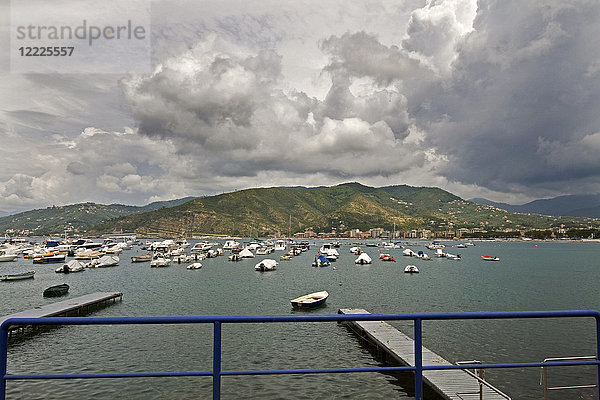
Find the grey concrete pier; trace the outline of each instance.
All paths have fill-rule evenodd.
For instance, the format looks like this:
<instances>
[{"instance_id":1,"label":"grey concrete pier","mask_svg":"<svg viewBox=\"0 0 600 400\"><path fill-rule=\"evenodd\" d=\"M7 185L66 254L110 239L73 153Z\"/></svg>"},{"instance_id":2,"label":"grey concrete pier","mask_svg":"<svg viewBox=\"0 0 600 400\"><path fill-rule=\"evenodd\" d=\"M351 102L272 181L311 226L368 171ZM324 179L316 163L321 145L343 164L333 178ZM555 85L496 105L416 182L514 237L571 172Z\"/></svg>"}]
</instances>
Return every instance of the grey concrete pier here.
<instances>
[{"instance_id":1,"label":"grey concrete pier","mask_svg":"<svg viewBox=\"0 0 600 400\"><path fill-rule=\"evenodd\" d=\"M85 315L92 310L97 308L111 301L122 300L123 293L119 292L98 292L68 299L58 302L41 306L28 310L0 317L0 324L10 318L33 318L54 317L77 316ZM9 337L18 334L23 334L29 330L28 327L20 326L11 326L9 329Z\"/></svg>"},{"instance_id":2,"label":"grey concrete pier","mask_svg":"<svg viewBox=\"0 0 600 400\"><path fill-rule=\"evenodd\" d=\"M427 370L423 372L423 382L443 398L451 400L484 400L511 399L508 395L484 385L473 375L464 370L454 369L450 370ZM377 347L381 351L385 353L388 358L401 365L408 366L414 366L414 341L409 337L391 325L383 321L350 321L350 326L358 335ZM422 359L423 365L451 365L453 364L423 346L422 351ZM339 314L370 314L365 309L339 309Z\"/></svg>"}]
</instances>

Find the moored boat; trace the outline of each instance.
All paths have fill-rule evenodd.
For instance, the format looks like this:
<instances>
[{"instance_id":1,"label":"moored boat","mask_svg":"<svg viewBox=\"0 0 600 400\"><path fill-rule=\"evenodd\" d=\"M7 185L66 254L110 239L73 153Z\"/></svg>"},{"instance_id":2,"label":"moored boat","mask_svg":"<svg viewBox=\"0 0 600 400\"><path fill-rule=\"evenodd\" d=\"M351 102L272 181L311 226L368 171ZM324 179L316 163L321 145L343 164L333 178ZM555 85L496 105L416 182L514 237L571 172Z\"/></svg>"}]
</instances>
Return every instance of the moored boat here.
<instances>
[{"instance_id":1,"label":"moored boat","mask_svg":"<svg viewBox=\"0 0 600 400\"><path fill-rule=\"evenodd\" d=\"M170 265L172 260L169 258L167 258L162 255L157 255L150 263L150 267L166 267Z\"/></svg>"},{"instance_id":2,"label":"moored boat","mask_svg":"<svg viewBox=\"0 0 600 400\"><path fill-rule=\"evenodd\" d=\"M228 257L229 262L230 261L239 261L243 258L238 254L234 254L236 253L232 254Z\"/></svg>"},{"instance_id":3,"label":"moored boat","mask_svg":"<svg viewBox=\"0 0 600 400\"><path fill-rule=\"evenodd\" d=\"M312 266L319 267L326 267L331 265L330 260L325 257L326 256L320 255L319 256L315 258L314 263L313 261Z\"/></svg>"},{"instance_id":4,"label":"moored boat","mask_svg":"<svg viewBox=\"0 0 600 400\"><path fill-rule=\"evenodd\" d=\"M100 251L92 250L81 250L83 251L76 252L74 256L76 260L90 260L97 259L104 255L104 253Z\"/></svg>"},{"instance_id":5,"label":"moored boat","mask_svg":"<svg viewBox=\"0 0 600 400\"><path fill-rule=\"evenodd\" d=\"M255 270L260 271L272 271L276 269L277 265L277 261L273 259L265 259L255 265Z\"/></svg>"},{"instance_id":6,"label":"moored boat","mask_svg":"<svg viewBox=\"0 0 600 400\"><path fill-rule=\"evenodd\" d=\"M485 255L481 256L483 260L488 261L499 261L499 257L495 256L488 256Z\"/></svg>"},{"instance_id":7,"label":"moored boat","mask_svg":"<svg viewBox=\"0 0 600 400\"><path fill-rule=\"evenodd\" d=\"M3 250L1 250L0 253L0 262L7 262L14 261L18 256L18 254L10 254Z\"/></svg>"},{"instance_id":8,"label":"moored boat","mask_svg":"<svg viewBox=\"0 0 600 400\"><path fill-rule=\"evenodd\" d=\"M244 248L239 254L241 258L254 258L254 254L251 252L249 248Z\"/></svg>"},{"instance_id":9,"label":"moored boat","mask_svg":"<svg viewBox=\"0 0 600 400\"><path fill-rule=\"evenodd\" d=\"M152 255L151 253L147 253L145 254L136 256L132 256L131 258L131 262L134 263L143 262L147 262L152 260Z\"/></svg>"},{"instance_id":10,"label":"moored boat","mask_svg":"<svg viewBox=\"0 0 600 400\"><path fill-rule=\"evenodd\" d=\"M383 261L387 261L396 262L395 258L393 258L390 254L384 253L383 252L380 256L380 259Z\"/></svg>"},{"instance_id":11,"label":"moored boat","mask_svg":"<svg viewBox=\"0 0 600 400\"><path fill-rule=\"evenodd\" d=\"M363 265L366 264L371 264L372 261L370 257L367 253L361 253L357 259L355 260L355 264Z\"/></svg>"},{"instance_id":12,"label":"moored boat","mask_svg":"<svg viewBox=\"0 0 600 400\"><path fill-rule=\"evenodd\" d=\"M69 289L69 285L65 283L57 285L53 286L52 286L44 290L43 295L45 297L56 297L61 296L67 294L67 293Z\"/></svg>"},{"instance_id":13,"label":"moored boat","mask_svg":"<svg viewBox=\"0 0 600 400\"><path fill-rule=\"evenodd\" d=\"M186 267L189 270L198 269L202 268L202 264L198 262L196 262L191 264Z\"/></svg>"},{"instance_id":14,"label":"moored boat","mask_svg":"<svg viewBox=\"0 0 600 400\"><path fill-rule=\"evenodd\" d=\"M419 273L419 272L418 268L414 265L407 265L404 270L404 273L408 273L412 274L413 273Z\"/></svg>"},{"instance_id":15,"label":"moored boat","mask_svg":"<svg viewBox=\"0 0 600 400\"><path fill-rule=\"evenodd\" d=\"M325 303L329 295L327 291L321 291L309 294L290 300L292 307L296 309L307 309L319 307Z\"/></svg>"},{"instance_id":16,"label":"moored boat","mask_svg":"<svg viewBox=\"0 0 600 400\"><path fill-rule=\"evenodd\" d=\"M20 273L14 274L0 275L0 281L18 280L34 278L35 271L29 271L27 272Z\"/></svg>"},{"instance_id":17,"label":"moored boat","mask_svg":"<svg viewBox=\"0 0 600 400\"><path fill-rule=\"evenodd\" d=\"M120 260L118 256L110 255L107 255L103 256L98 259L92 260L90 263L86 265L89 268L101 268L117 266Z\"/></svg>"},{"instance_id":18,"label":"moored boat","mask_svg":"<svg viewBox=\"0 0 600 400\"><path fill-rule=\"evenodd\" d=\"M59 263L64 262L66 258L66 254L58 253L56 254L45 255L38 257L33 258L33 263L39 264L54 263Z\"/></svg>"},{"instance_id":19,"label":"moored boat","mask_svg":"<svg viewBox=\"0 0 600 400\"><path fill-rule=\"evenodd\" d=\"M57 273L69 273L80 272L84 270L85 268L85 264L77 260L71 260L64 264L63 266L59 267L54 271Z\"/></svg>"}]
</instances>

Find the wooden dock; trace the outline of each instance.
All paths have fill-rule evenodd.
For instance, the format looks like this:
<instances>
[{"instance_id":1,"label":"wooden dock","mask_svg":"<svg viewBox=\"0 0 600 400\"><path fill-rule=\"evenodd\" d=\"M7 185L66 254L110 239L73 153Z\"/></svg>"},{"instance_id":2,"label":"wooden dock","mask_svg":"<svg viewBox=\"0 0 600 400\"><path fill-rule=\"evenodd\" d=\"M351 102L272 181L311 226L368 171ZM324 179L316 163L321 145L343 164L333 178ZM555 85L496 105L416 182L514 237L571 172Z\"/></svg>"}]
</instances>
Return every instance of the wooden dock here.
<instances>
[{"instance_id":1,"label":"wooden dock","mask_svg":"<svg viewBox=\"0 0 600 400\"><path fill-rule=\"evenodd\" d=\"M445 399L458 400L484 400L511 399L508 395L493 390L485 385L481 386L479 381L475 377L464 370L428 370L423 372L423 383ZM350 325L357 334L366 339L398 364L408 366L414 366L414 340L384 321L350 321ZM423 346L422 353L422 359L423 365L451 365L453 364ZM370 314L365 309L339 309L339 314Z\"/></svg>"},{"instance_id":2,"label":"wooden dock","mask_svg":"<svg viewBox=\"0 0 600 400\"><path fill-rule=\"evenodd\" d=\"M10 318L33 318L54 317L77 316L85 315L92 310L104 305L110 301L122 300L123 293L119 292L98 292L58 302L41 306L28 310L1 317L0 318L0 324ZM23 334L31 329L27 327L21 326L11 326L9 330L9 337L18 333Z\"/></svg>"}]
</instances>

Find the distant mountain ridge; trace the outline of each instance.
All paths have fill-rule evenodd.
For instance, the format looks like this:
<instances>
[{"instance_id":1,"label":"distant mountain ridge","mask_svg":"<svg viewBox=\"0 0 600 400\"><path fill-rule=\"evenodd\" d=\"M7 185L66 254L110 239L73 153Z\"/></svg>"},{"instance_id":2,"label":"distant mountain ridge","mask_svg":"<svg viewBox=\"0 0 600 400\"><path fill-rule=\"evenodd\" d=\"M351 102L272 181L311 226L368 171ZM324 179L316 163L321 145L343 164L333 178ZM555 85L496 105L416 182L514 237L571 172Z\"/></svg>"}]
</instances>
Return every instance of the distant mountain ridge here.
<instances>
[{"instance_id":1,"label":"distant mountain ridge","mask_svg":"<svg viewBox=\"0 0 600 400\"><path fill-rule=\"evenodd\" d=\"M590 195L568 195L547 199L543 199L535 200L525 204L519 205L513 205L505 203L495 202L482 198L474 198L469 200L478 204L489 205L512 212L523 213L532 213L555 216L566 216L600 218L600 194L594 194Z\"/></svg>"},{"instance_id":2,"label":"distant mountain ridge","mask_svg":"<svg viewBox=\"0 0 600 400\"><path fill-rule=\"evenodd\" d=\"M546 229L563 224L574 227L589 226L589 221L581 219L517 214L464 200L448 192L438 188L401 185L376 188L353 182L330 187L307 188L295 187L279 187L247 189L193 200L175 207L144 213L138 213L107 221L94 228L95 233L102 233L124 231L163 236L203 234L222 234L247 237L281 235L309 230L316 232L344 232L351 229L368 230L372 228L380 228L390 231L395 228L404 231L423 229L451 232L458 228L494 230L515 230Z\"/></svg>"},{"instance_id":3,"label":"distant mountain ridge","mask_svg":"<svg viewBox=\"0 0 600 400\"><path fill-rule=\"evenodd\" d=\"M42 209L38 209L0 217L0 232L4 233L9 229L28 230L34 235L61 234L67 231L71 233L83 232L105 221L134 213L147 212L163 208L176 206L194 199L196 197L188 197L169 201L157 201L144 206L132 206L120 204L103 205L90 202L61 206L53 206Z\"/></svg>"},{"instance_id":4,"label":"distant mountain ridge","mask_svg":"<svg viewBox=\"0 0 600 400\"><path fill-rule=\"evenodd\" d=\"M535 229L548 229L562 225L574 228L600 226L600 222L587 218L565 217L553 217L545 215L512 213L491 205L477 204L435 187L414 187L406 185L371 187L354 182L328 187L287 187L253 188L199 198L189 197L166 202L156 202L142 207L117 204L108 205L85 203L39 209L0 218L0 232L11 230L29 230L30 235L84 234L90 236L108 233L134 232L140 235L158 235L164 237L203 234L219 234L250 237L280 235L310 230L314 232L345 232L358 229L363 232L375 228L391 231L429 230L451 234L458 229L511 232Z\"/></svg>"}]
</instances>

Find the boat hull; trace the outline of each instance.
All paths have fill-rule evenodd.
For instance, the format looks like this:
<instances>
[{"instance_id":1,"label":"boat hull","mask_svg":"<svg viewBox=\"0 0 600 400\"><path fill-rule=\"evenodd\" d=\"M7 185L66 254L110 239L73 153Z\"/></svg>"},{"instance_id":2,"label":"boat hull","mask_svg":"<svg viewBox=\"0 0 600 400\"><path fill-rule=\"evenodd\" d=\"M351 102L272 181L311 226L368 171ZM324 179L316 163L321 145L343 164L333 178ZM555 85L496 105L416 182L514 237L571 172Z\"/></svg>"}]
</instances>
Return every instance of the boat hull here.
<instances>
[{"instance_id":1,"label":"boat hull","mask_svg":"<svg viewBox=\"0 0 600 400\"><path fill-rule=\"evenodd\" d=\"M34 278L35 271L25 272L27 273L16 274L4 275L0 276L0 280L2 281L17 280L29 279Z\"/></svg>"},{"instance_id":2,"label":"boat hull","mask_svg":"<svg viewBox=\"0 0 600 400\"><path fill-rule=\"evenodd\" d=\"M311 309L319 307L325 304L326 303L326 299L323 299L309 303L304 303L291 301L291 304L294 309Z\"/></svg>"},{"instance_id":3,"label":"boat hull","mask_svg":"<svg viewBox=\"0 0 600 400\"><path fill-rule=\"evenodd\" d=\"M303 296L297 298L290 301L293 308L296 309L311 309L319 307L325 304L329 294L325 291L321 292L317 292L313 293Z\"/></svg>"},{"instance_id":4,"label":"boat hull","mask_svg":"<svg viewBox=\"0 0 600 400\"><path fill-rule=\"evenodd\" d=\"M46 297L57 297L62 296L68 293L69 287L69 285L65 284L60 284L62 285L58 285L50 287L45 290L44 289L43 296Z\"/></svg>"}]
</instances>

